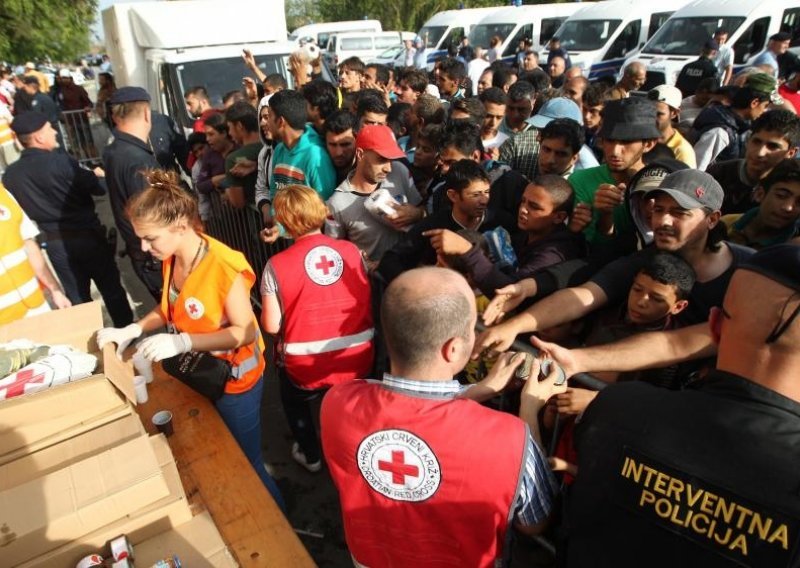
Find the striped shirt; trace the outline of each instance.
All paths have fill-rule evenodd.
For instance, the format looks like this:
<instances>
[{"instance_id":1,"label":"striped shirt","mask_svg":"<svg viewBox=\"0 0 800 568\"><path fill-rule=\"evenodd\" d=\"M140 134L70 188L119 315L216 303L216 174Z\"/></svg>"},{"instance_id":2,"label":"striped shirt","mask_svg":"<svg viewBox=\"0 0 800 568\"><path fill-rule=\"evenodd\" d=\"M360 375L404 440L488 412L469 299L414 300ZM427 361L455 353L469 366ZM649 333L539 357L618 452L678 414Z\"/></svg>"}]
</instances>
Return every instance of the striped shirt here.
<instances>
[{"instance_id":1,"label":"striped shirt","mask_svg":"<svg viewBox=\"0 0 800 568\"><path fill-rule=\"evenodd\" d=\"M550 469L544 454L529 433L525 450L525 466L519 494L514 505L515 517L521 525L534 525L546 520L552 509L558 487L556 480ZM393 376L387 373L383 377L383 385L396 390L448 398L453 398L473 385L462 385L456 380L422 381Z\"/></svg>"}]
</instances>

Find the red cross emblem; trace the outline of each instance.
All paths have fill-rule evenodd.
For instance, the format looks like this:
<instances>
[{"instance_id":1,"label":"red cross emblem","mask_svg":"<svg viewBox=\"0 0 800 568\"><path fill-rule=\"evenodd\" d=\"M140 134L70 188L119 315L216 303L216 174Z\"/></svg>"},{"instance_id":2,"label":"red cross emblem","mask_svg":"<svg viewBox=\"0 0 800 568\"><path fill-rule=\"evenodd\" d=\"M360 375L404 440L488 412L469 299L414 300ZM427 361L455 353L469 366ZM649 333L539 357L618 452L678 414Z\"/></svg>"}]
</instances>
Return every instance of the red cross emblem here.
<instances>
[{"instance_id":1,"label":"red cross emblem","mask_svg":"<svg viewBox=\"0 0 800 568\"><path fill-rule=\"evenodd\" d=\"M44 384L46 376L45 372L37 372L32 368L21 369L17 374L15 382L9 386L6 392L6 398L10 398L19 396L25 393L25 386L29 384Z\"/></svg>"},{"instance_id":2,"label":"red cross emblem","mask_svg":"<svg viewBox=\"0 0 800 568\"><path fill-rule=\"evenodd\" d=\"M196 314L198 311L196 304L192 303L191 302L188 306L188 309L191 314Z\"/></svg>"},{"instance_id":3,"label":"red cross emblem","mask_svg":"<svg viewBox=\"0 0 800 568\"><path fill-rule=\"evenodd\" d=\"M328 275L331 268L335 267L335 263L331 260L328 260L326 256L320 256L320 260L315 266L317 269L322 271L324 275Z\"/></svg>"},{"instance_id":4,"label":"red cross emblem","mask_svg":"<svg viewBox=\"0 0 800 568\"><path fill-rule=\"evenodd\" d=\"M418 477L419 473L419 467L405 463L405 455L403 451L391 451L391 463L380 459L378 462L378 469L388 472L392 474L392 483L400 485L404 485L406 476Z\"/></svg>"}]
</instances>

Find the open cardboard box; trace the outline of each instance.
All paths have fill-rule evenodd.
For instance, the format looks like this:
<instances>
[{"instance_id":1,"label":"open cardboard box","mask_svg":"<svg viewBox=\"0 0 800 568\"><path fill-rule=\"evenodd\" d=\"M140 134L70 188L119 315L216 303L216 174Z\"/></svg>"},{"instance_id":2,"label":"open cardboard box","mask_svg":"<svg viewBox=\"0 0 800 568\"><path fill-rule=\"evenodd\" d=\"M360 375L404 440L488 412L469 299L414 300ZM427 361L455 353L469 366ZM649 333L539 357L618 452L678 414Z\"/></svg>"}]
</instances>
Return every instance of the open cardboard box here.
<instances>
[{"instance_id":1,"label":"open cardboard box","mask_svg":"<svg viewBox=\"0 0 800 568\"><path fill-rule=\"evenodd\" d=\"M93 302L16 321L0 327L0 343L22 338L50 344L68 344L78 349L98 356L98 367L91 377L0 402L0 465L10 462L29 453L54 445L104 424L115 421L135 413L130 404L135 404L132 363L118 360L114 345L107 345L100 354L95 339L95 334L103 325L101 306L99 302Z\"/></svg>"}]
</instances>

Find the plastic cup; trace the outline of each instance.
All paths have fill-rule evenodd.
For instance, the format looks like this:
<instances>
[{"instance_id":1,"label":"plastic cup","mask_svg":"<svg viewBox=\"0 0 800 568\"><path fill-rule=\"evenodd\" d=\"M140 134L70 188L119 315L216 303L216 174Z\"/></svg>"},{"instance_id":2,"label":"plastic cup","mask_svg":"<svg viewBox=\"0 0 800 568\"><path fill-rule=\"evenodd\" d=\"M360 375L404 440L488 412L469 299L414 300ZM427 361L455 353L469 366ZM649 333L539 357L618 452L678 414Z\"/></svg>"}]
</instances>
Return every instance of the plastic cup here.
<instances>
[{"instance_id":1,"label":"plastic cup","mask_svg":"<svg viewBox=\"0 0 800 568\"><path fill-rule=\"evenodd\" d=\"M138 404L143 404L148 401L147 382L145 376L138 375L134 377L133 382L136 399Z\"/></svg>"},{"instance_id":2,"label":"plastic cup","mask_svg":"<svg viewBox=\"0 0 800 568\"><path fill-rule=\"evenodd\" d=\"M137 374L145 377L148 384L153 382L153 375L152 362L147 359L137 351L133 356L132 361Z\"/></svg>"},{"instance_id":3,"label":"plastic cup","mask_svg":"<svg viewBox=\"0 0 800 568\"><path fill-rule=\"evenodd\" d=\"M174 433L172 418L174 417L170 411L163 410L155 413L152 418L152 422L161 433L168 437Z\"/></svg>"}]
</instances>

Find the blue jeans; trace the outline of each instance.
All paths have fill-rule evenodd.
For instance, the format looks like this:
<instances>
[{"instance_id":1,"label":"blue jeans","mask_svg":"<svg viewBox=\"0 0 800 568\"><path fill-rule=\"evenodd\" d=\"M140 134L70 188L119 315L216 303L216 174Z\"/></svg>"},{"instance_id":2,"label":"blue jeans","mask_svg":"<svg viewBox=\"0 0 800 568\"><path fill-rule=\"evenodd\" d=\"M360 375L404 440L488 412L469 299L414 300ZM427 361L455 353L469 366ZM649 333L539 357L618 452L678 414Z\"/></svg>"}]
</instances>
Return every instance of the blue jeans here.
<instances>
[{"instance_id":1,"label":"blue jeans","mask_svg":"<svg viewBox=\"0 0 800 568\"><path fill-rule=\"evenodd\" d=\"M269 474L264 466L261 442L261 406L264 381L263 377L247 392L236 394L225 394L215 403L216 407L224 422L277 504L285 514L286 510L284 501L274 480Z\"/></svg>"}]
</instances>

